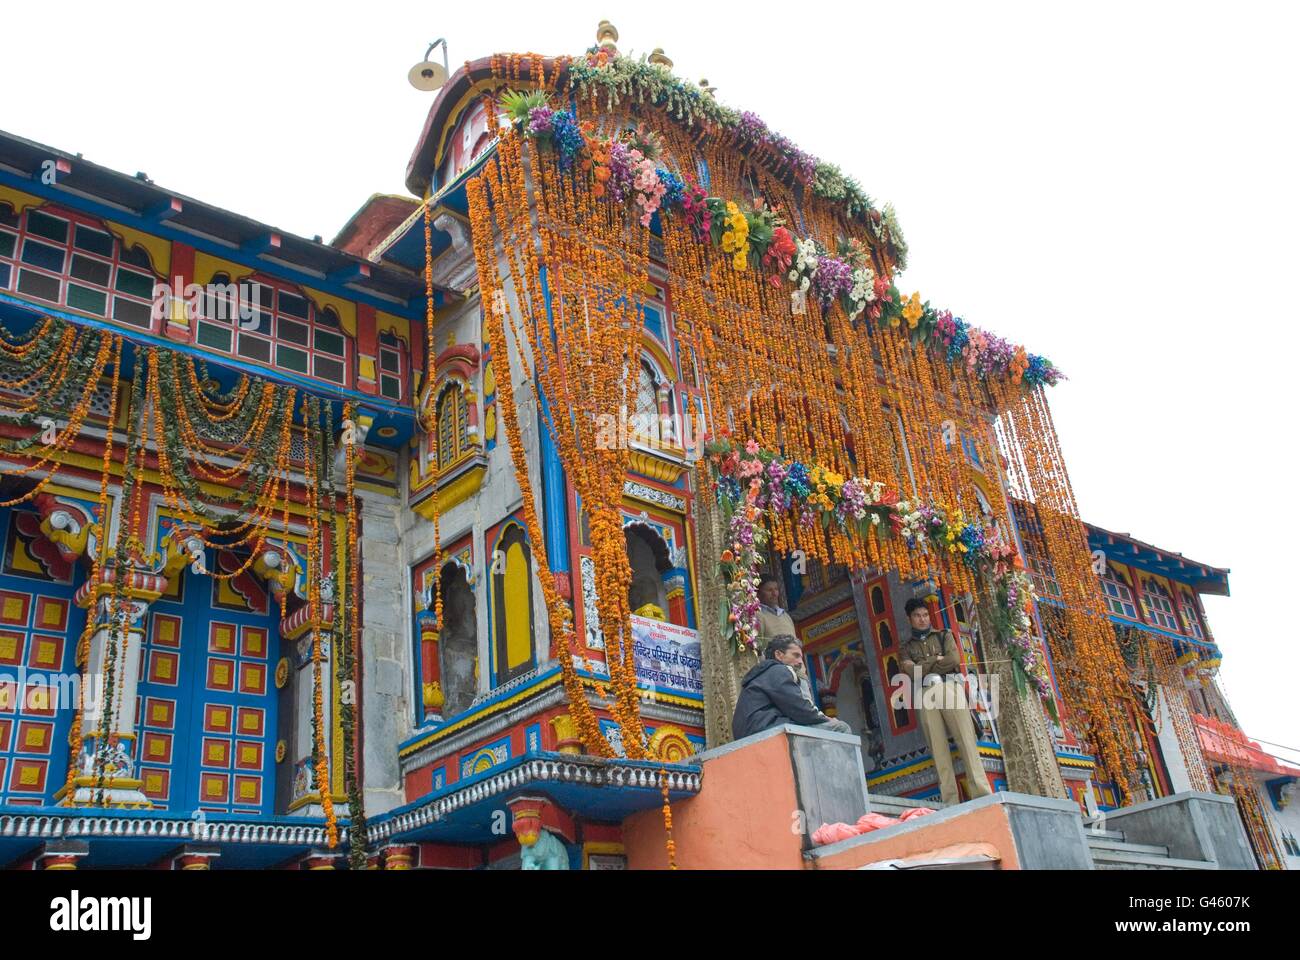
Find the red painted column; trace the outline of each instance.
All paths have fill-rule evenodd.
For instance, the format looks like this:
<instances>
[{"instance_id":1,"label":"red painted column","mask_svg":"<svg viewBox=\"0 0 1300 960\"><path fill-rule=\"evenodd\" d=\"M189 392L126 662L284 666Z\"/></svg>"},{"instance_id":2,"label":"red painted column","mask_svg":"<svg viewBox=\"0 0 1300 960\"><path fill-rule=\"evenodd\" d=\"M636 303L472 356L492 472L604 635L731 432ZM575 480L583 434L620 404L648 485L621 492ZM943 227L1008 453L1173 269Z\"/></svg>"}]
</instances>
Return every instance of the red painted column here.
<instances>
[{"instance_id":1,"label":"red painted column","mask_svg":"<svg viewBox=\"0 0 1300 960\"><path fill-rule=\"evenodd\" d=\"M378 356L375 308L369 304L357 303L357 324L356 347L358 356L357 363L357 388L360 392L373 395L378 393Z\"/></svg>"}]
</instances>

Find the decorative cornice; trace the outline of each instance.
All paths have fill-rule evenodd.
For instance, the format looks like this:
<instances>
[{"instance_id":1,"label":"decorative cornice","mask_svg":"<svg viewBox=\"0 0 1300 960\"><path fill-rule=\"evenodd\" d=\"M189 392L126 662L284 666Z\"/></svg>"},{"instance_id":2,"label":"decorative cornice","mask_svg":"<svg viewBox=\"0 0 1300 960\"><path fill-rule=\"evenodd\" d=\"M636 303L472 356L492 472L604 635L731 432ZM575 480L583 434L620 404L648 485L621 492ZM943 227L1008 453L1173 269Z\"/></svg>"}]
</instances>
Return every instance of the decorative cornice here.
<instances>
[{"instance_id":1,"label":"decorative cornice","mask_svg":"<svg viewBox=\"0 0 1300 960\"><path fill-rule=\"evenodd\" d=\"M657 790L662 788L660 764L641 766L634 763L583 757L559 759L553 756L525 760L517 766L494 775L488 774L482 780L448 792L385 820L371 820L368 826L368 839L372 842L383 841L439 821L459 809L505 792L536 783L574 783L589 787L615 787ZM698 794L703 776L698 767L683 770L666 769L666 783L669 790L680 793Z\"/></svg>"},{"instance_id":2,"label":"decorative cornice","mask_svg":"<svg viewBox=\"0 0 1300 960\"><path fill-rule=\"evenodd\" d=\"M686 513L686 498L631 480L625 480L623 491L624 496L668 509L678 513Z\"/></svg>"},{"instance_id":3,"label":"decorative cornice","mask_svg":"<svg viewBox=\"0 0 1300 960\"><path fill-rule=\"evenodd\" d=\"M41 840L68 838L138 838L148 840L200 841L210 843L322 845L328 842L326 827L305 824L226 822L209 818L203 821L189 818L169 818L160 816L124 817L109 815L99 816L80 813L57 814L41 813L37 814L0 814L0 838L25 837ZM339 837L341 843L346 842L347 832L341 825Z\"/></svg>"}]
</instances>

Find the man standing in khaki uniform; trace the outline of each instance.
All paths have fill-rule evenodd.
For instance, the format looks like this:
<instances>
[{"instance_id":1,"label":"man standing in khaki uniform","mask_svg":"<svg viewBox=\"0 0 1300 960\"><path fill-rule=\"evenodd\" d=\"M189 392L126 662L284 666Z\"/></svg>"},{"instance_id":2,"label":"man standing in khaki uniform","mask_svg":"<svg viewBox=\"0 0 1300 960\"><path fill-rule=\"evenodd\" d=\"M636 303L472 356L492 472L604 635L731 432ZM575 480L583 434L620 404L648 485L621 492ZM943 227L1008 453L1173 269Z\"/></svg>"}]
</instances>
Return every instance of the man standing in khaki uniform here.
<instances>
[{"instance_id":1,"label":"man standing in khaki uniform","mask_svg":"<svg viewBox=\"0 0 1300 960\"><path fill-rule=\"evenodd\" d=\"M913 597L904 607L911 627L911 635L901 646L901 667L905 675L914 681L910 688L915 709L935 763L943 803L950 804L961 802L948 744L949 735L955 740L966 772L970 800L992 793L980 759L967 688L960 670L961 657L952 632L932 630L929 610L923 600Z\"/></svg>"},{"instance_id":2,"label":"man standing in khaki uniform","mask_svg":"<svg viewBox=\"0 0 1300 960\"><path fill-rule=\"evenodd\" d=\"M758 613L759 627L758 647L763 650L771 640L781 637L797 637L794 623L788 611L778 605L780 601L780 585L777 579L765 576L760 583L758 593L760 604ZM801 690L805 698L816 707L812 696L810 683L802 657L794 667Z\"/></svg>"}]
</instances>

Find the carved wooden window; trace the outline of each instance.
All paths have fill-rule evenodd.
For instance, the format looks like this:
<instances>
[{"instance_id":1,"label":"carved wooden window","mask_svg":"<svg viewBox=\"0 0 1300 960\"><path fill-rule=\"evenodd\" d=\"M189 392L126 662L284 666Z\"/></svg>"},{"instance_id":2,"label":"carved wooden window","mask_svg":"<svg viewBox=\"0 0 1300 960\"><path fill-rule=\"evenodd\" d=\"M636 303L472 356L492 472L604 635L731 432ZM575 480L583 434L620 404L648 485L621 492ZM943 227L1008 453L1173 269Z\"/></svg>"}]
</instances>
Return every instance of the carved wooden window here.
<instances>
[{"instance_id":1,"label":"carved wooden window","mask_svg":"<svg viewBox=\"0 0 1300 960\"><path fill-rule=\"evenodd\" d=\"M445 469L458 461L468 450L468 405L463 387L457 383L451 383L445 387L439 396L436 409L438 444L437 456L439 469Z\"/></svg>"}]
</instances>

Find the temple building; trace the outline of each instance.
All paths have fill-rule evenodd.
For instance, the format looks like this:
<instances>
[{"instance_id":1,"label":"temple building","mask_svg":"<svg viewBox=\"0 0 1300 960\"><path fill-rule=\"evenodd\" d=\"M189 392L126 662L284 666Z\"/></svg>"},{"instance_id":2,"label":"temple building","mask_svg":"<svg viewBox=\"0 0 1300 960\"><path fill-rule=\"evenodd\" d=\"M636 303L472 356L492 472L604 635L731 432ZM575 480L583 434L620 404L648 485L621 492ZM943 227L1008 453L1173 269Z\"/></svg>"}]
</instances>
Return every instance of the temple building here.
<instances>
[{"instance_id":1,"label":"temple building","mask_svg":"<svg viewBox=\"0 0 1300 960\"><path fill-rule=\"evenodd\" d=\"M1245 736L1215 678L1221 657L1200 598L1228 593L1228 571L1084 522L1047 405L1059 368L903 288L907 249L897 218L839 170L674 72L663 50L638 60L618 54L616 29L603 22L595 46L578 56L491 55L453 71L428 59L411 78L437 90L405 171L410 196L372 195L331 242L300 237L9 133L0 137L0 865L8 868L601 869L682 867L1283 868L1300 864L1294 768ZM952 749L959 796L944 803L942 776L903 671L913 600L956 640L980 768ZM744 678L765 653L758 588L770 577L801 647L812 707L853 733L781 725L736 741L731 719Z\"/></svg>"}]
</instances>

